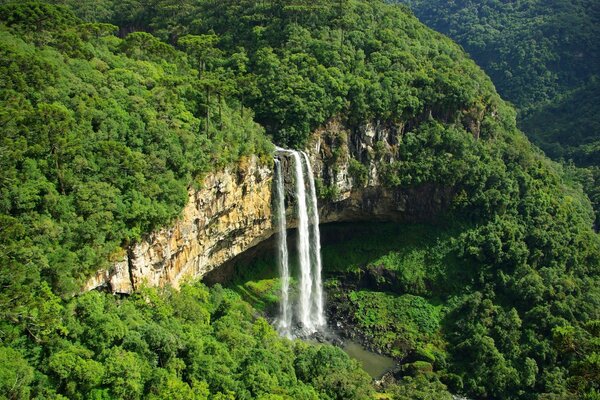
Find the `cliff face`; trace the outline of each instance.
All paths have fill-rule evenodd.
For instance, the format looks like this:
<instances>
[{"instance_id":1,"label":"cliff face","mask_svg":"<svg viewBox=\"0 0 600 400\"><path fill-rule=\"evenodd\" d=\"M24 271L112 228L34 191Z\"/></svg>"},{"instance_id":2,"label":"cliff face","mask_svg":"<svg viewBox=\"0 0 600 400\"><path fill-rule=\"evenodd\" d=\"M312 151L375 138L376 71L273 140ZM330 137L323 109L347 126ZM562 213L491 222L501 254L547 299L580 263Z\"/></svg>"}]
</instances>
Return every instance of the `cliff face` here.
<instances>
[{"instance_id":1,"label":"cliff face","mask_svg":"<svg viewBox=\"0 0 600 400\"><path fill-rule=\"evenodd\" d=\"M200 190L190 190L188 202L180 217L171 227L151 234L126 250L126 256L109 270L100 271L86 284L84 291L105 285L114 293L130 293L143 284L154 286L172 285L177 288L184 279L198 278L271 236L274 232L271 220L272 169L259 163L255 157L237 167L237 171L230 169L207 175ZM339 121L332 120L322 128L314 132L306 149L312 164L320 195L319 204L321 222L373 220L406 222L431 220L448 207L452 194L451 188L429 185L408 189L389 188L385 184L385 165L394 161L399 137L403 132L404 126L368 124L352 131ZM284 173L290 173L290 166L284 161ZM288 227L294 227L296 221L288 219Z\"/></svg>"},{"instance_id":2,"label":"cliff face","mask_svg":"<svg viewBox=\"0 0 600 400\"><path fill-rule=\"evenodd\" d=\"M316 178L320 182L321 194L326 199L320 202L320 212L321 222L358 221L378 221L415 222L433 220L450 205L453 193L451 187L437 186L429 184L407 189L391 187L386 184L386 166L397 160L397 156L400 136L404 133L404 124L394 125L373 123L364 125L355 130L351 130L338 120L333 120L312 135L307 151L311 160Z\"/></svg>"},{"instance_id":3,"label":"cliff face","mask_svg":"<svg viewBox=\"0 0 600 400\"><path fill-rule=\"evenodd\" d=\"M109 270L100 271L85 285L84 290L90 290L100 286L107 286L113 293L130 293L143 284L154 286L161 286L168 284L178 287L183 280L201 276L264 239L272 234L271 215L271 192L272 170L267 166L261 165L255 157L240 165L236 171L229 169L208 175L199 190L189 189L188 201L180 217L171 227L154 232L127 250L127 254Z\"/></svg>"}]
</instances>

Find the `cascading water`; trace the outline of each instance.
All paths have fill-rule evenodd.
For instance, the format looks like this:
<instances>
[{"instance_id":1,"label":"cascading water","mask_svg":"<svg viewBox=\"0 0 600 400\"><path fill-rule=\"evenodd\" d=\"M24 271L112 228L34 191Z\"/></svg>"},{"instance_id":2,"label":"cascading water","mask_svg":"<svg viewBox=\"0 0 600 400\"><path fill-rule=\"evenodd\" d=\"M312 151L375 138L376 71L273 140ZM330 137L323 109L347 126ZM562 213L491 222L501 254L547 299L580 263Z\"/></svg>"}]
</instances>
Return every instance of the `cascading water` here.
<instances>
[{"instance_id":1,"label":"cascading water","mask_svg":"<svg viewBox=\"0 0 600 400\"><path fill-rule=\"evenodd\" d=\"M324 328L326 324L321 276L322 264L320 250L320 243L319 220L315 184L308 156L302 152L277 148L278 152L290 156L293 163L298 231L297 245L299 266L300 271L296 321L302 326L302 335L310 335L318 329ZM284 180L280 160L276 160L275 164L276 186L276 195L275 204L277 217L279 265L282 283L282 294L278 327L281 335L292 337L291 329L293 318L289 290L290 283L287 239L285 231L287 224L285 219ZM308 182L308 196L307 193L307 180Z\"/></svg>"},{"instance_id":2,"label":"cascading water","mask_svg":"<svg viewBox=\"0 0 600 400\"><path fill-rule=\"evenodd\" d=\"M310 332L314 331L313 321L311 314L311 295L313 286L310 253L309 224L306 197L306 187L304 179L304 170L302 160L299 152L293 150L292 155L294 162L294 167L296 187L298 227L298 238L297 243L300 271L299 310L299 318L303 328Z\"/></svg>"},{"instance_id":3,"label":"cascading water","mask_svg":"<svg viewBox=\"0 0 600 400\"><path fill-rule=\"evenodd\" d=\"M276 159L275 164L276 194L276 210L278 234L278 260L280 272L282 289L281 290L280 317L278 324L278 330L284 336L291 337L292 314L289 298L289 286L290 282L288 253L285 208L284 178L280 161Z\"/></svg>"},{"instance_id":4,"label":"cascading water","mask_svg":"<svg viewBox=\"0 0 600 400\"><path fill-rule=\"evenodd\" d=\"M313 269L314 277L313 284L314 282L313 311L315 327L319 328L324 327L326 323L324 313L324 305L322 281L321 275L322 265L320 239L319 220L317 200L314 178L309 158L306 153L302 152L305 160L307 175L309 183L310 204L311 218L310 223L312 227L311 248L311 258Z\"/></svg>"}]
</instances>

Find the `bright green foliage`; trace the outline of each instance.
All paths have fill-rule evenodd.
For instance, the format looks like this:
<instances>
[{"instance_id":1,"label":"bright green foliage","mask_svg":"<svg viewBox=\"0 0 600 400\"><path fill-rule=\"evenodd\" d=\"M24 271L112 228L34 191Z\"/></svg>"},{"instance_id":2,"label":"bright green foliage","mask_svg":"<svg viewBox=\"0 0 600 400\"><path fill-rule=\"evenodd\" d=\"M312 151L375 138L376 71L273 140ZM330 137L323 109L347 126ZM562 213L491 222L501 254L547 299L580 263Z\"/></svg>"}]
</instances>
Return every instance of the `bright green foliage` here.
<instances>
[{"instance_id":1,"label":"bright green foliage","mask_svg":"<svg viewBox=\"0 0 600 400\"><path fill-rule=\"evenodd\" d=\"M405 377L395 386L388 390L391 394L393 400L450 400L453 398L447 390L446 386L436 380L430 380L423 375L419 375L415 378L409 377Z\"/></svg>"},{"instance_id":2,"label":"bright green foliage","mask_svg":"<svg viewBox=\"0 0 600 400\"><path fill-rule=\"evenodd\" d=\"M24 347L32 367L19 352L10 348L0 347L0 395L7 398L22 399L57 392L71 399L95 398L126 399L216 399L220 395L234 394L238 399L267 398L262 396L278 395L280 399L332 399L368 398L372 390L369 376L341 350L328 346L314 346L282 339L264 319L255 319L252 309L235 294L218 286L209 291L204 285L183 286L180 291L147 289L123 301L111 295L90 292L69 301L61 315L66 327L65 332L52 335L44 346L33 344Z\"/></svg>"},{"instance_id":3,"label":"bright green foliage","mask_svg":"<svg viewBox=\"0 0 600 400\"><path fill-rule=\"evenodd\" d=\"M354 159L349 159L349 173L353 178L355 183L358 187L362 187L366 185L368 178L368 171L366 167L358 161Z\"/></svg>"},{"instance_id":4,"label":"bright green foliage","mask_svg":"<svg viewBox=\"0 0 600 400\"><path fill-rule=\"evenodd\" d=\"M369 398L372 391L370 387L370 378L361 370L357 361L351 359L338 348L327 346L313 347L299 342L296 347L303 352L297 356L294 364L298 378L303 381L309 382L323 394L325 399L364 399Z\"/></svg>"},{"instance_id":5,"label":"bright green foliage","mask_svg":"<svg viewBox=\"0 0 600 400\"><path fill-rule=\"evenodd\" d=\"M329 285L330 297L341 315L351 315L358 329L374 347L403 360L402 373L420 379L421 375L432 376L449 387L453 393L463 392L478 398L525 398L534 392L568 396L593 396L596 386L595 324L586 322L597 317L599 293L597 287L598 249L584 250L584 259L578 262L573 259L561 261L561 254L572 253L571 247L561 247L561 241L543 231L533 230L528 236L529 250L517 225L498 218L493 224L478 227L464 227L463 233L442 234L436 243L418 233L421 229L403 229L403 237L414 237L405 241L401 249L347 271L346 283L357 280L373 289L345 293L339 283ZM342 244L323 248L326 255L340 251L352 261L354 254ZM374 243L387 241L389 233L384 226L380 233L372 233L371 239ZM408 379L400 387L417 397L420 392ZM425 245L437 256L429 258L417 249ZM428 271L423 278L414 279L416 271ZM541 245L548 256L556 251L549 259L537 247ZM528 261L528 250L537 256ZM414 293L428 298L401 293ZM395 294L373 290L389 290ZM539 262L542 267L531 267Z\"/></svg>"},{"instance_id":6,"label":"bright green foliage","mask_svg":"<svg viewBox=\"0 0 600 400\"><path fill-rule=\"evenodd\" d=\"M394 284L398 290L411 293L422 294L426 292L426 281L432 277L434 271L427 271L426 257L428 258L425 250L415 250L402 254L395 252L389 253L373 262L369 265L369 269L373 271L373 274L378 275L378 270L392 271L396 272L393 277L398 280ZM380 284L384 282L386 278L382 277Z\"/></svg>"},{"instance_id":7,"label":"bright green foliage","mask_svg":"<svg viewBox=\"0 0 600 400\"><path fill-rule=\"evenodd\" d=\"M30 385L33 380L34 373L32 368L18 351L11 348L4 347L0 347L0 397L10 399L26 399L30 398Z\"/></svg>"},{"instance_id":8,"label":"bright green foliage","mask_svg":"<svg viewBox=\"0 0 600 400\"><path fill-rule=\"evenodd\" d=\"M208 131L200 128L203 123L199 111L207 101L184 54L147 33L137 32L121 40L111 35L118 28L104 24L82 24L67 10L37 3L1 6L0 50L2 54L0 94L0 123L3 128L0 158L2 168L0 212L3 216L3 256L6 263L14 263L13 274L32 284L41 277L60 293L69 293L85 278L108 261L120 246L138 238L144 233L170 222L179 212L187 200L187 187L205 172L236 162L242 156L267 154L270 146L248 114L242 118L235 102L220 101L218 105L211 101L210 108L220 109L220 115Z\"/></svg>"},{"instance_id":9,"label":"bright green foliage","mask_svg":"<svg viewBox=\"0 0 600 400\"><path fill-rule=\"evenodd\" d=\"M300 6L295 2L219 2L219 8L209 1L202 6L207 17L201 26L207 31L213 30L221 35L221 47L230 54L238 51L241 45L249 58L248 78L252 83L245 94L246 103L254 109L258 120L271 132L278 143L298 146L304 143L309 132L330 118L342 114L355 124L374 119L412 121L430 113L447 120L461 119L464 113L491 106L494 90L475 65L467 61L460 49L438 35L423 28L403 11L375 2L348 1L338 2L319 2L309 7Z\"/></svg>"},{"instance_id":10,"label":"bright green foliage","mask_svg":"<svg viewBox=\"0 0 600 400\"><path fill-rule=\"evenodd\" d=\"M354 311L354 318L358 328L366 334L374 338L373 343L377 348L385 349L390 354L395 357L404 358L428 342L435 342L434 337L439 334L441 315L440 308L432 305L420 296L405 295L397 297L380 292L361 291L349 292L348 298Z\"/></svg>"},{"instance_id":11,"label":"bright green foliage","mask_svg":"<svg viewBox=\"0 0 600 400\"><path fill-rule=\"evenodd\" d=\"M551 197L531 181L521 183L523 192L535 191L518 201L521 212L514 216L516 206L504 198L505 209L495 208L502 216L496 216L489 222L466 224L450 220L453 230L441 226L378 224L342 224L322 227L323 254L329 302L333 303L338 315L352 320L371 346L402 359L401 373L406 376L399 390L405 396L425 396L441 382L454 393L464 393L477 398L533 398L537 395L592 398L597 380L595 375L594 325L586 322L596 319L600 308L598 286L599 247L597 237L589 229L590 215L569 196L560 201L558 188ZM271 276L265 272L267 266L254 264L241 266L243 274L236 283L240 287L251 287L277 275L275 263L271 261ZM541 201L553 211L552 216L535 204ZM353 290L355 285L369 290Z\"/></svg>"},{"instance_id":12,"label":"bright green foliage","mask_svg":"<svg viewBox=\"0 0 600 400\"><path fill-rule=\"evenodd\" d=\"M408 207L406 217L428 217L453 229L420 227L421 234L346 242L343 255L323 251L333 270L373 286L370 291L351 290L346 310L383 350L404 357L403 380L397 396L446 396L442 382L453 392L484 399L597 397L597 330L592 322L600 318L600 241L592 231L592 209L572 180L593 187L595 176L567 173L535 151L515 126L515 112L499 99L490 81L457 45L421 25L407 10L377 1L346 0L338 2L173 0L65 1L76 13L35 2L14 2L0 7L0 123L3 131L0 150L0 323L1 359L11 359L0 375L19 385L1 387L7 397L128 398L361 398L370 397L369 378L339 350L284 341L233 292L185 286L179 293L147 289L126 300L91 292L66 301L84 278L123 254L121 248L177 216L187 197L187 188L200 182L203 174L254 154L268 156L271 146L254 121L252 112L279 145L302 147L311 131L334 117L354 130L368 121L397 126L390 147L375 145L376 151L361 158L377 165L384 188L402 193L435 193L432 199L420 199L421 215ZM266 279L237 287L249 299L267 309L278 281ZM365 166L351 164L352 177L359 186L365 183Z\"/></svg>"},{"instance_id":13,"label":"bright green foliage","mask_svg":"<svg viewBox=\"0 0 600 400\"><path fill-rule=\"evenodd\" d=\"M581 185L581 186L590 199L595 212L595 222L596 230L600 229L600 166L593 166L585 168L579 168L572 165L567 165L565 169L565 174L571 179Z\"/></svg>"},{"instance_id":14,"label":"bright green foliage","mask_svg":"<svg viewBox=\"0 0 600 400\"><path fill-rule=\"evenodd\" d=\"M299 147L304 145L310 132L327 120L341 114L355 125L371 119L418 122L430 114L447 121L466 120L486 109L496 107L497 98L490 82L458 47L440 35L426 29L406 10L376 2L367 2L355 0L306 2L286 1L259 2L252 0L237 1L155 0L150 7L140 0L130 0L125 8L123 1L114 1L112 16L106 14L100 5L96 19L117 24L125 31L142 30L151 32L183 49L197 61L199 71L210 70L232 76L237 83L234 90L245 105L255 111L257 120L271 133L278 144ZM89 0L83 0L83 4L67 2L78 15L88 18ZM207 83L211 91L220 92Z\"/></svg>"}]
</instances>

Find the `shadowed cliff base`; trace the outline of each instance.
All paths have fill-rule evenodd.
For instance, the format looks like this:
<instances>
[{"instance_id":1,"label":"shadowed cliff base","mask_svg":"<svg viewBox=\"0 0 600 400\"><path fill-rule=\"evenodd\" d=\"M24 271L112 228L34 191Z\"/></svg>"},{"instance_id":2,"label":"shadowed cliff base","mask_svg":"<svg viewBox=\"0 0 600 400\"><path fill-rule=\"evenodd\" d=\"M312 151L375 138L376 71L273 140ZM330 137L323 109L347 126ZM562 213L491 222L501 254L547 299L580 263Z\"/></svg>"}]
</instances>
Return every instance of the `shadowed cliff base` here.
<instances>
[{"instance_id":1,"label":"shadowed cliff base","mask_svg":"<svg viewBox=\"0 0 600 400\"><path fill-rule=\"evenodd\" d=\"M342 222L321 224L321 236L324 278L328 280L337 279L343 276L353 276L355 287L384 288L384 282L376 280L378 272L384 276L383 270L377 271L376 265L370 272L364 273L371 262L392 252L409 254L414 251L422 251L433 249L437 243L446 239L462 229L451 229L444 224L407 224L388 222ZM208 273L202 278L202 282L208 285L220 284L232 287L239 292L258 308L264 310L270 305L277 303L279 290L275 234L262 242ZM297 273L297 251L296 247L297 233L296 229L289 229L287 237L290 254L290 265L293 284Z\"/></svg>"}]
</instances>

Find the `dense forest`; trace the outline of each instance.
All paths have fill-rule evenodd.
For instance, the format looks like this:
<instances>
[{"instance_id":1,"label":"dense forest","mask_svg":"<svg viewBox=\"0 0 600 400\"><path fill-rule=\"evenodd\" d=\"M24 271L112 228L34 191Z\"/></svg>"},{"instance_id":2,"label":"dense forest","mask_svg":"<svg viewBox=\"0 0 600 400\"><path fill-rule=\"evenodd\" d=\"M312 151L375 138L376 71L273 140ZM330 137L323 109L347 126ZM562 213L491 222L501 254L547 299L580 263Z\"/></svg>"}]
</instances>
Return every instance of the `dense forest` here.
<instances>
[{"instance_id":1,"label":"dense forest","mask_svg":"<svg viewBox=\"0 0 600 400\"><path fill-rule=\"evenodd\" d=\"M98 292L79 294L80 285L96 270L109 264L142 235L171 222L183 208L188 188L197 186L205 174L257 154L268 165L273 144L303 148L311 132L335 116L351 126L374 120L405 123L406 129L398 138L396 161L383 168L381 179L389 187L408 188L440 183L453 188L452 208L437 222L444 227L431 241L415 239L428 247L413 249L401 240L406 232L387 232L397 246L386 254L354 260L351 251L324 266L353 279L372 269L403 272L378 291L336 290L335 280L330 281L330 291L348 306L358 330L405 365L404 376L387 394L394 399L447 398L450 392L480 399L537 399L598 398L600 391L600 238L592 231L593 208L576 182L598 178L552 162L532 146L516 126L516 112L496 94L493 83L456 43L422 25L406 7L364 0L319 1L67 0L48 2L0 2L0 125L2 129L0 148L0 396L11 399L28 398L368 399L374 395L369 376L341 350L329 345L314 345L282 338L234 289L187 284L179 290L147 288L125 299Z\"/></svg>"},{"instance_id":2,"label":"dense forest","mask_svg":"<svg viewBox=\"0 0 600 400\"><path fill-rule=\"evenodd\" d=\"M449 2L443 1L396 0L410 6L424 23L456 40L476 61L492 79L500 94L515 105L519 112L519 124L526 134L553 159L571 161L584 170L578 172L579 180L595 206L597 223L600 224L600 197L597 189L600 184L600 108L598 80L600 76L600 4L592 0L575 1L569 0L542 1L536 0L524 0L513 2L489 0L475 2L467 0Z\"/></svg>"}]
</instances>

